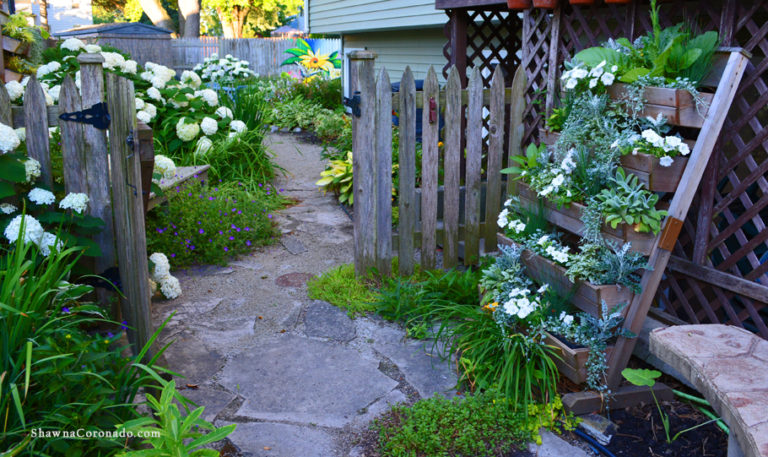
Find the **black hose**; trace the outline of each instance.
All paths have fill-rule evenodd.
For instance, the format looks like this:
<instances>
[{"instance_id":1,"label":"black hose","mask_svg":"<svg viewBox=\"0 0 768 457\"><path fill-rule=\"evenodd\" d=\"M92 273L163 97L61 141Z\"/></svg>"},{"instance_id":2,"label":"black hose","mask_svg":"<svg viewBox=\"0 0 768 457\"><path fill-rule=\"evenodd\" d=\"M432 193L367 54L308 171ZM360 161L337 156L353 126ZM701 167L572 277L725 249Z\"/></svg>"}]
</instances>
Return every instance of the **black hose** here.
<instances>
[{"instance_id":1,"label":"black hose","mask_svg":"<svg viewBox=\"0 0 768 457\"><path fill-rule=\"evenodd\" d=\"M606 447L601 444L596 440L587 434L578 429L573 429L572 432L586 441L590 444L590 446L596 449L605 456L610 457L617 457L609 451Z\"/></svg>"}]
</instances>

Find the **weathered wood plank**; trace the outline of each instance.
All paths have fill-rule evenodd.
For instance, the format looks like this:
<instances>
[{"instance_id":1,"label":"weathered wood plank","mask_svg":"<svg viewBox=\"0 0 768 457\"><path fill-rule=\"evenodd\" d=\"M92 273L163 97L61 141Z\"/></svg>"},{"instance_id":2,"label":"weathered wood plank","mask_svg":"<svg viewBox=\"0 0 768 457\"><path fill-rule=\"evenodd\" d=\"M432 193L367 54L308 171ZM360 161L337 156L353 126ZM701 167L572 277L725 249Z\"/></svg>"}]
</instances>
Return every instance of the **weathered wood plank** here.
<instances>
[{"instance_id":1,"label":"weathered wood plank","mask_svg":"<svg viewBox=\"0 0 768 457\"><path fill-rule=\"evenodd\" d=\"M512 88L504 88L504 98L505 104L509 104L512 102L513 96ZM483 105L489 105L491 100L490 89L483 89ZM393 109L398 110L400 106L400 97L398 93L393 93L392 96ZM420 109L424 107L423 96L423 91L417 91L416 95L417 99L416 106ZM446 101L446 92L442 89L439 93L438 101L440 106L444 108ZM468 90L464 88L461 92L461 101L463 105L467 105L469 100Z\"/></svg>"},{"instance_id":2,"label":"weathered wood plank","mask_svg":"<svg viewBox=\"0 0 768 457\"><path fill-rule=\"evenodd\" d=\"M496 236L497 228L493 223L497 221L501 206L500 198L502 157L504 144L505 108L503 101L504 78L501 66L497 66L491 82L491 97L489 125L489 141L487 163L487 194L485 204L485 214L486 230L483 234L485 252L492 252L496 250Z\"/></svg>"},{"instance_id":3,"label":"weathered wood plank","mask_svg":"<svg viewBox=\"0 0 768 457\"><path fill-rule=\"evenodd\" d=\"M83 124L83 129L89 196L89 211L91 215L101 218L105 223L104 230L95 236L94 240L100 247L102 255L96 259L96 270L100 273L115 265L114 227L110 194L110 172L107 157L107 143L105 131L99 130L91 125ZM102 63L105 59L99 54L84 54L78 55L78 61L81 66L81 100L83 108L87 108L103 101L104 88ZM114 107L108 106L110 110Z\"/></svg>"},{"instance_id":4,"label":"weathered wood plank","mask_svg":"<svg viewBox=\"0 0 768 457\"><path fill-rule=\"evenodd\" d=\"M15 128L13 124L11 109L11 101L6 89L3 84L0 84L0 123L10 126Z\"/></svg>"},{"instance_id":5,"label":"weathered wood plank","mask_svg":"<svg viewBox=\"0 0 768 457\"><path fill-rule=\"evenodd\" d=\"M400 243L398 247L399 264L399 275L404 276L410 276L414 270L414 233L418 215L416 211L415 174L416 165L415 152L416 143L415 138L416 113L415 98L415 80L410 67L406 67L400 86L400 95L402 103L399 114L399 216L398 232L400 236Z\"/></svg>"},{"instance_id":6,"label":"weathered wood plank","mask_svg":"<svg viewBox=\"0 0 768 457\"><path fill-rule=\"evenodd\" d=\"M375 125L376 111L376 88L374 72L375 53L366 51L351 52L352 65L356 66L358 75L356 88L361 92L360 118L353 117L354 144L353 163L354 217L355 272L360 276L367 274L370 268L375 267L376 226L374 177L375 173L375 136L371 134Z\"/></svg>"},{"instance_id":7,"label":"weathered wood plank","mask_svg":"<svg viewBox=\"0 0 768 457\"><path fill-rule=\"evenodd\" d=\"M24 106L26 137L27 155L31 158L35 159L41 163L41 181L50 189L52 189L53 182L49 148L48 125L46 115L46 103L44 94L42 88L36 78L32 77L27 84L24 97Z\"/></svg>"},{"instance_id":8,"label":"weathered wood plank","mask_svg":"<svg viewBox=\"0 0 768 457\"><path fill-rule=\"evenodd\" d=\"M138 353L149 340L151 333L149 274L143 204L142 195L136 190L141 188L140 158L128 145L126 139L131 131L136 131L136 126L133 83L112 73L107 73L107 102L111 109L110 140L110 162L113 181L113 197L119 268L125 299L120 300L122 316L128 324L128 335L134 354ZM147 360L153 356L151 352L146 355Z\"/></svg>"},{"instance_id":9,"label":"weathered wood plank","mask_svg":"<svg viewBox=\"0 0 768 457\"><path fill-rule=\"evenodd\" d=\"M83 132L83 124L71 121L61 121L60 123L63 163L63 174L66 192L89 193L87 177L87 170ZM67 74L62 84L59 101L59 105L64 112L73 112L82 110L81 96L72 78Z\"/></svg>"},{"instance_id":10,"label":"weathered wood plank","mask_svg":"<svg viewBox=\"0 0 768 457\"><path fill-rule=\"evenodd\" d=\"M380 275L387 276L391 275L392 239L392 118L391 95L392 90L389 76L385 68L382 68L377 81L376 95L377 99L375 140L376 144L375 158L376 214L376 267Z\"/></svg>"},{"instance_id":11,"label":"weathered wood plank","mask_svg":"<svg viewBox=\"0 0 768 457\"><path fill-rule=\"evenodd\" d=\"M423 99L424 105L428 108L423 110L422 123L422 183L421 219L422 235L421 264L424 269L430 270L436 268L436 245L437 211L438 201L437 197L439 152L438 151L439 125L438 121L439 105L438 98L439 86L434 68L430 66L424 84Z\"/></svg>"},{"instance_id":12,"label":"weathered wood plank","mask_svg":"<svg viewBox=\"0 0 768 457\"><path fill-rule=\"evenodd\" d=\"M650 403L654 401L670 401L674 399L674 394L671 388L661 383L656 383L653 388L655 399L651 394L650 388L631 385L624 386L613 390L612 395L606 396L594 391L587 391L570 393L563 396L563 403L565 410L576 415L586 414L598 411L602 411L609 408L614 410L637 405L641 403ZM615 353L615 348L614 350L611 354Z\"/></svg>"},{"instance_id":13,"label":"weathered wood plank","mask_svg":"<svg viewBox=\"0 0 768 457\"><path fill-rule=\"evenodd\" d=\"M12 106L10 107L12 119L11 121L14 128L25 127L24 109L23 106ZM47 106L47 118L49 127L53 127L59 125L59 121L58 117L59 113L59 108L58 104L53 106Z\"/></svg>"},{"instance_id":14,"label":"weathered wood plank","mask_svg":"<svg viewBox=\"0 0 768 457\"><path fill-rule=\"evenodd\" d=\"M153 131L148 125L139 121L137 123L137 134L138 148L141 166L142 190L143 203L145 214L149 209L148 207L151 190L152 177L154 168L154 158Z\"/></svg>"},{"instance_id":15,"label":"weathered wood plank","mask_svg":"<svg viewBox=\"0 0 768 457\"><path fill-rule=\"evenodd\" d=\"M525 128L524 124L525 94L527 83L527 79L524 66L520 65L516 70L511 88L509 130L509 148L507 162L509 167L512 163L511 158L522 154L522 142L524 135ZM515 182L511 179L507 179L507 195L513 192Z\"/></svg>"},{"instance_id":16,"label":"weathered wood plank","mask_svg":"<svg viewBox=\"0 0 768 457\"><path fill-rule=\"evenodd\" d=\"M768 287L757 282L751 281L705 266L696 264L683 258L672 256L669 260L668 268L673 271L692 277L700 281L720 287L727 290L753 299L764 303L768 301Z\"/></svg>"},{"instance_id":17,"label":"weathered wood plank","mask_svg":"<svg viewBox=\"0 0 768 457\"><path fill-rule=\"evenodd\" d=\"M468 86L470 96L467 108L467 120L466 137L467 143L465 184L466 188L465 213L465 224L467 232L464 261L465 265L475 264L479 260L480 216L480 190L482 159L483 130L482 119L483 106L482 97L482 80L479 69L475 67L470 76Z\"/></svg>"},{"instance_id":18,"label":"weathered wood plank","mask_svg":"<svg viewBox=\"0 0 768 457\"><path fill-rule=\"evenodd\" d=\"M445 269L454 268L458 263L458 242L460 183L462 120L463 106L461 102L461 81L459 71L455 65L450 70L446 88L445 120L444 187L443 213L445 234L443 245L443 265Z\"/></svg>"},{"instance_id":19,"label":"weathered wood plank","mask_svg":"<svg viewBox=\"0 0 768 457\"><path fill-rule=\"evenodd\" d=\"M682 225L696 192L735 96L749 60L745 54L737 51L731 53L716 92L703 123L702 129L681 180L687 185L674 194L662 233L657 237L648 263L651 269L645 271L641 280L641 287L644 293L636 295L629 308L624 327L634 333L639 334L655 296L656 291L661 281L671 254L670 250L662 249L676 240L679 232L675 233ZM608 386L613 390L618 387L621 381L621 371L628 363L636 342L635 338L618 338L615 351L611 354L607 376Z\"/></svg>"}]
</instances>

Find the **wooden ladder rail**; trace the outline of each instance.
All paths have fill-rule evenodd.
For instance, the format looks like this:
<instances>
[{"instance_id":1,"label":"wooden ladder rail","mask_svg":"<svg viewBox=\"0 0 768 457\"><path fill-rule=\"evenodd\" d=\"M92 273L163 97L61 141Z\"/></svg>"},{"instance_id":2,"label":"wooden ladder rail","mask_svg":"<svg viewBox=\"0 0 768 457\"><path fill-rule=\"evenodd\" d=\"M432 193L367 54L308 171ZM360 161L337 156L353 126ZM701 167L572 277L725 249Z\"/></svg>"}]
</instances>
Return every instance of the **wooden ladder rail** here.
<instances>
[{"instance_id":1,"label":"wooden ladder rail","mask_svg":"<svg viewBox=\"0 0 768 457\"><path fill-rule=\"evenodd\" d=\"M648 264L650 268L645 271L641 280L642 293L635 295L627 312L624 328L636 335L640 333L661 281L668 262L704 173L734 99L750 58L749 53L741 49L723 49L730 53L712 102L710 106L688 163L680 182L683 188L674 194L662 232L655 238ZM611 391L616 391L622 382L621 371L626 367L638 338L620 337L608 360L607 384Z\"/></svg>"}]
</instances>

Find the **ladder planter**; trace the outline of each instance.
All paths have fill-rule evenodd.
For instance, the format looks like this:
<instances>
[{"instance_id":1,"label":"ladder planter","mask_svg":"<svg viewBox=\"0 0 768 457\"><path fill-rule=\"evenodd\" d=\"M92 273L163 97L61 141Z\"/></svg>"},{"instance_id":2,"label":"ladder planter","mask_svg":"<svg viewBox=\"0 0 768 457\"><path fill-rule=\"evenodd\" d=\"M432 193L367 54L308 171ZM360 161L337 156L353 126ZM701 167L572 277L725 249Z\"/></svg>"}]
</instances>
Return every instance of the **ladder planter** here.
<instances>
[{"instance_id":1,"label":"ladder planter","mask_svg":"<svg viewBox=\"0 0 768 457\"><path fill-rule=\"evenodd\" d=\"M545 217L550 223L571 233L580 234L583 228L583 224L581 220L584 205L574 202L569 205L558 208L556 204L544 199L546 211ZM653 245L654 235L650 233L640 233L625 224L619 224L616 229L604 224L601 232L606 240L620 244L630 242L633 250L648 256ZM521 203L530 207L535 207L541 199L525 183L517 182Z\"/></svg>"},{"instance_id":2,"label":"ladder planter","mask_svg":"<svg viewBox=\"0 0 768 457\"><path fill-rule=\"evenodd\" d=\"M646 101L643 111L638 115L656 118L660 114L666 118L669 124L685 127L701 128L706 115L714 97L713 93L700 92L703 102L703 106L698 106L690 93L686 90L655 87L645 87L643 97ZM608 87L608 92L612 99L619 101L626 99L629 89L629 85L622 83L616 83Z\"/></svg>"},{"instance_id":3,"label":"ladder planter","mask_svg":"<svg viewBox=\"0 0 768 457\"><path fill-rule=\"evenodd\" d=\"M544 342L549 345L554 347L558 350L560 357L553 360L555 364L563 375L576 384L584 384L587 380L587 362L589 355L589 348L583 347L573 348L556 336L546 332ZM609 357L614 347L609 345L606 349L606 357Z\"/></svg>"},{"instance_id":4,"label":"ladder planter","mask_svg":"<svg viewBox=\"0 0 768 457\"><path fill-rule=\"evenodd\" d=\"M574 306L585 312L594 315L599 315L601 311L601 305L604 300L609 310L620 304L629 304L634 296L633 292L627 287L623 287L616 285L596 285L586 281L581 281L574 283L567 277L565 268L546 258L526 249L521 256L521 260L526 268L526 274L531 278L539 282L549 284L562 294L574 293L571 299ZM516 242L501 234L497 234L497 244L509 246L519 246Z\"/></svg>"}]
</instances>

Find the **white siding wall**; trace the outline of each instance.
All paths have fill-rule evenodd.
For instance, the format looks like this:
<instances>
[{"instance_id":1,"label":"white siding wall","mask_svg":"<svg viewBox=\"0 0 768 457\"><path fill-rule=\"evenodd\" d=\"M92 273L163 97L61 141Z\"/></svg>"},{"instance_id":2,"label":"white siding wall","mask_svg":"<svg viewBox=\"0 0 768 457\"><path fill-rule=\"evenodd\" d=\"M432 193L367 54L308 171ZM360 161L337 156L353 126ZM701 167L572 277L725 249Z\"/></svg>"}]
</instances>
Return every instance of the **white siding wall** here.
<instances>
[{"instance_id":1,"label":"white siding wall","mask_svg":"<svg viewBox=\"0 0 768 457\"><path fill-rule=\"evenodd\" d=\"M435 9L434 0L309 0L309 21L311 33L345 33L415 27L442 26L448 19L443 11Z\"/></svg>"},{"instance_id":2,"label":"white siding wall","mask_svg":"<svg viewBox=\"0 0 768 457\"><path fill-rule=\"evenodd\" d=\"M356 48L364 48L377 53L376 66L377 75L380 68L385 67L393 83L400 81L406 66L410 66L416 79L424 79L430 65L434 67L439 79L443 84L442 69L446 62L443 52L443 47L447 41L441 28L427 28L416 30L399 30L395 32L379 32L343 35L343 45L345 49Z\"/></svg>"}]
</instances>

